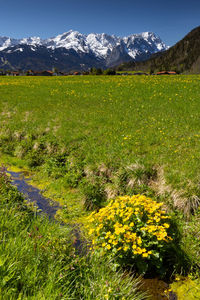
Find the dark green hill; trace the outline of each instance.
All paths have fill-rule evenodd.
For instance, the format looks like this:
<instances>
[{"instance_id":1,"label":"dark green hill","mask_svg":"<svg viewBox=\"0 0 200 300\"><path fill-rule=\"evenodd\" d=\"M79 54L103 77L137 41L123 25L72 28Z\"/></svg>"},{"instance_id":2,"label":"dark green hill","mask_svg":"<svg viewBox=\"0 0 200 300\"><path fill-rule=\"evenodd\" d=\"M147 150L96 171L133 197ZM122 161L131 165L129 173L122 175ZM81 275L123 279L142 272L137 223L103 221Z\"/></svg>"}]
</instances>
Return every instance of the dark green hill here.
<instances>
[{"instance_id":1,"label":"dark green hill","mask_svg":"<svg viewBox=\"0 0 200 300\"><path fill-rule=\"evenodd\" d=\"M149 59L145 61L139 62L135 62L133 61L126 63L121 64L117 69L120 70L136 70L149 71L152 73L157 71L161 71L166 70L175 71L179 73L200 73L200 26L195 28L180 41L172 47L166 51L154 55Z\"/></svg>"}]
</instances>

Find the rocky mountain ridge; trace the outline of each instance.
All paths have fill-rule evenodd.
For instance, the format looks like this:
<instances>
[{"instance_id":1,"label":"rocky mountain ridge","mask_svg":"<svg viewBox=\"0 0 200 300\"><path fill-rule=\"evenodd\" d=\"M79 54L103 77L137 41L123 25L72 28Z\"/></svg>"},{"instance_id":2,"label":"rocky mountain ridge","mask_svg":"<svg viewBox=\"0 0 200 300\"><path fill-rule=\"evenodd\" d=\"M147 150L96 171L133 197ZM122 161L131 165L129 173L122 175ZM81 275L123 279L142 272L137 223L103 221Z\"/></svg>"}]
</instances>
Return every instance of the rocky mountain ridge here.
<instances>
[{"instance_id":1,"label":"rocky mountain ridge","mask_svg":"<svg viewBox=\"0 0 200 300\"><path fill-rule=\"evenodd\" d=\"M173 46L167 50L156 54L152 55L150 59L145 60L141 61L134 61L126 62L117 67L121 70L139 71L138 70L146 72L149 71L152 73L159 71L163 71L165 70L170 71L174 71L178 73L187 73L200 74L200 51L199 53L200 45L200 25L190 32L182 39Z\"/></svg>"},{"instance_id":2,"label":"rocky mountain ridge","mask_svg":"<svg viewBox=\"0 0 200 300\"><path fill-rule=\"evenodd\" d=\"M122 62L127 62L131 60L140 61L148 58L154 53L165 50L168 48L157 35L151 32L146 32L139 34L135 34L125 37L118 37L114 35L109 35L105 33L99 34L92 33L87 35L71 30L52 38L42 39L39 37L32 37L20 39L5 37L0 37L0 68L17 68L25 69L29 67L34 68L43 66L47 68L58 67L66 71L70 68L79 70L91 67L100 67L104 68L108 67L112 67Z\"/></svg>"}]
</instances>

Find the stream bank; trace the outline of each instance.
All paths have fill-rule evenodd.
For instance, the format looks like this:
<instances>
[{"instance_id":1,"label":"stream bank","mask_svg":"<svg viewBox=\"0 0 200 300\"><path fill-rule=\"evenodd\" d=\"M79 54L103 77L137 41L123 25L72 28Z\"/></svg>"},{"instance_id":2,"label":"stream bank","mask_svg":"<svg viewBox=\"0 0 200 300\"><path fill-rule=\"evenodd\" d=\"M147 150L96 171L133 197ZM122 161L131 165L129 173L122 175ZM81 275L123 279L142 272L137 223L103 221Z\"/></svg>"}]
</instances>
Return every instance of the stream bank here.
<instances>
[{"instance_id":1,"label":"stream bank","mask_svg":"<svg viewBox=\"0 0 200 300\"><path fill-rule=\"evenodd\" d=\"M27 171L23 171L17 172L4 167L5 171L9 175L11 180L11 184L17 187L18 191L23 194L25 198L28 202L33 203L36 207L37 213L42 213L46 215L49 219L54 219L52 220L57 221L56 214L59 210L62 210L62 207L58 202L44 196L42 194L40 189L36 187L31 184L31 177L28 176L30 175ZM69 224L65 224L72 228L72 236L73 244L75 248L77 253L80 254L84 251L86 242L85 243L81 237L80 227L79 224L74 223L76 224L71 225ZM61 224L63 223L64 226L64 224L62 221Z\"/></svg>"},{"instance_id":2,"label":"stream bank","mask_svg":"<svg viewBox=\"0 0 200 300\"><path fill-rule=\"evenodd\" d=\"M11 183L17 187L18 191L22 193L25 197L25 199L36 204L39 210L40 211L44 213L50 218L54 218L57 211L60 207L59 203L55 202L50 199L46 198L42 195L40 190L37 188L28 183L31 179L32 178L25 178L25 176L24 172L17 172L11 171L6 168L6 173L8 173L9 174L11 179Z\"/></svg>"}]
</instances>

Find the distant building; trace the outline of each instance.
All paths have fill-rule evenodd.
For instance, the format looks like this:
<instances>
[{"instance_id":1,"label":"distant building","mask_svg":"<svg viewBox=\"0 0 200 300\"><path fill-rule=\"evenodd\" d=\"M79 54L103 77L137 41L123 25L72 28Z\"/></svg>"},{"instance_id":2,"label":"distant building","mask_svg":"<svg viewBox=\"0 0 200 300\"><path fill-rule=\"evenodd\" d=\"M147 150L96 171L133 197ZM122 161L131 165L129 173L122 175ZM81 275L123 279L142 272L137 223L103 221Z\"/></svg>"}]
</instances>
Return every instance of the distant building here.
<instances>
[{"instance_id":1,"label":"distant building","mask_svg":"<svg viewBox=\"0 0 200 300\"><path fill-rule=\"evenodd\" d=\"M9 75L12 76L19 76L20 75L19 72L15 71L11 71Z\"/></svg>"},{"instance_id":2,"label":"distant building","mask_svg":"<svg viewBox=\"0 0 200 300\"><path fill-rule=\"evenodd\" d=\"M132 74L134 75L149 75L147 73L141 72L137 72L137 73Z\"/></svg>"},{"instance_id":3,"label":"distant building","mask_svg":"<svg viewBox=\"0 0 200 300\"><path fill-rule=\"evenodd\" d=\"M28 75L37 76L52 76L53 74L53 72L48 70L49 71L43 70L45 71L30 71L29 70Z\"/></svg>"},{"instance_id":4,"label":"distant building","mask_svg":"<svg viewBox=\"0 0 200 300\"><path fill-rule=\"evenodd\" d=\"M162 72L157 72L156 75L176 75L177 73L173 71L160 71Z\"/></svg>"},{"instance_id":5,"label":"distant building","mask_svg":"<svg viewBox=\"0 0 200 300\"><path fill-rule=\"evenodd\" d=\"M72 74L74 75L81 75L81 72L77 72L77 71Z\"/></svg>"}]
</instances>

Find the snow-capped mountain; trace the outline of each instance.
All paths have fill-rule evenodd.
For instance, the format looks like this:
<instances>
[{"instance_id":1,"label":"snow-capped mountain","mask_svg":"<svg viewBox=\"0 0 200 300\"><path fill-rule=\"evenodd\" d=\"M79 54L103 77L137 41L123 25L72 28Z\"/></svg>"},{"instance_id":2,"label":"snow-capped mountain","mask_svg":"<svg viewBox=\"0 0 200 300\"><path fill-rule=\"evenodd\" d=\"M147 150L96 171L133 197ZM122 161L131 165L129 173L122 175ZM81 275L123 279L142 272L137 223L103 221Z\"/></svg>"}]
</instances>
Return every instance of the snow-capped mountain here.
<instances>
[{"instance_id":1,"label":"snow-capped mountain","mask_svg":"<svg viewBox=\"0 0 200 300\"><path fill-rule=\"evenodd\" d=\"M135 34L125 37L118 37L114 35L109 35L104 33L100 34L91 33L87 35L71 30L70 31L49 39L42 39L39 37L32 37L20 39L16 39L7 37L0 37L0 67L2 67L1 61L9 60L9 56L13 58L13 54L24 52L23 62L28 50L28 55L27 59L33 56L35 57L36 53L43 52L46 50L46 55L51 55L52 61L52 65L49 60L49 67L55 66L55 52L62 56L68 56L69 61L73 52L74 68L77 69L83 69L87 64L87 67L97 66L101 65L103 68L116 65L124 61L135 60L143 60L148 58L154 53L165 50L168 48L157 35L151 32L146 32L139 34ZM79 57L78 65L76 65L75 56ZM62 70L66 69L63 63ZM59 59L57 56L57 63ZM92 64L90 66L90 59Z\"/></svg>"}]
</instances>

